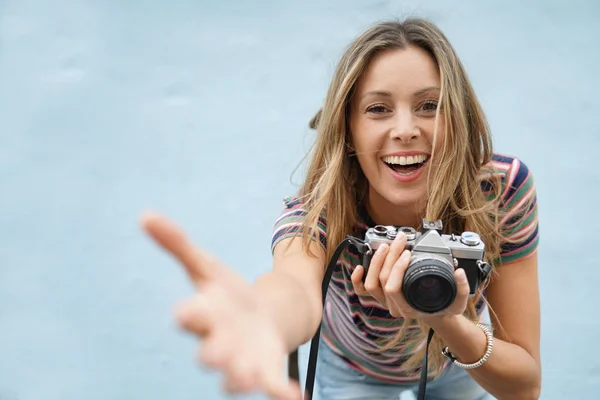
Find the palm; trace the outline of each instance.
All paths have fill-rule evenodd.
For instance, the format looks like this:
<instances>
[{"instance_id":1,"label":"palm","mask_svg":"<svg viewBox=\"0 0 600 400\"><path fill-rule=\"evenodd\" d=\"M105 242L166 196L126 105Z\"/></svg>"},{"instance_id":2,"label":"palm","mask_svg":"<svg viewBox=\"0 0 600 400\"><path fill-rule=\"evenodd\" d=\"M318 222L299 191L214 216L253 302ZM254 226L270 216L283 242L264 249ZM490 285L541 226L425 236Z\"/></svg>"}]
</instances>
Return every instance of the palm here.
<instances>
[{"instance_id":1,"label":"palm","mask_svg":"<svg viewBox=\"0 0 600 400\"><path fill-rule=\"evenodd\" d=\"M283 339L270 318L259 306L254 290L240 275L210 255L201 251L191 244L180 229L166 219L156 216L148 216L143 219L143 226L156 242L178 259L185 268L197 291L193 298L182 303L177 309L178 320L184 329L204 339L201 349L201 361L211 367L224 372L228 393L238 393L259 389L274 397L280 398L299 399L301 394L297 385L285 382L282 374L286 353Z\"/></svg>"}]
</instances>

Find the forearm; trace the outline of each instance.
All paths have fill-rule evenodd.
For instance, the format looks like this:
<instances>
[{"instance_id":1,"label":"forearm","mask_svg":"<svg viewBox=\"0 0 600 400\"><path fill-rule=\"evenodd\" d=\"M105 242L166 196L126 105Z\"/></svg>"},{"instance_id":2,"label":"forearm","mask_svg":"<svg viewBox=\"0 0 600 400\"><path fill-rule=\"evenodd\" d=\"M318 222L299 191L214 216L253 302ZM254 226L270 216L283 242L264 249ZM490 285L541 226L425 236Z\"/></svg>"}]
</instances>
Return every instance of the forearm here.
<instances>
[{"instance_id":1,"label":"forearm","mask_svg":"<svg viewBox=\"0 0 600 400\"><path fill-rule=\"evenodd\" d=\"M492 354L482 366L467 371L481 386L498 399L538 399L541 383L541 373L540 368L534 357L520 346L495 338L494 338ZM434 319L426 321L456 358L463 363L473 363L480 359L486 351L487 341L485 333L471 321L461 315L440 319Z\"/></svg>"},{"instance_id":2,"label":"forearm","mask_svg":"<svg viewBox=\"0 0 600 400\"><path fill-rule=\"evenodd\" d=\"M312 338L317 329L322 317L322 309L320 293L312 293L296 278L284 272L273 271L259 277L254 285L262 309L269 314L284 338L288 351L292 351Z\"/></svg>"}]
</instances>

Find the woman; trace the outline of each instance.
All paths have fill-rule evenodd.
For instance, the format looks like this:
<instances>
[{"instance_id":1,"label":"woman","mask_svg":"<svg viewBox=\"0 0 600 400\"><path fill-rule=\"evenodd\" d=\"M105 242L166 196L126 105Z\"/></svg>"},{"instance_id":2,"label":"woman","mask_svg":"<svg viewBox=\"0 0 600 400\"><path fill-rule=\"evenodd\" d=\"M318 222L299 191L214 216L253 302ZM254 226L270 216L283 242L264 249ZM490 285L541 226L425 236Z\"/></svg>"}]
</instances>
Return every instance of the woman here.
<instances>
[{"instance_id":1,"label":"woman","mask_svg":"<svg viewBox=\"0 0 600 400\"><path fill-rule=\"evenodd\" d=\"M195 297L178 307L178 319L184 328L204 339L201 348L202 363L223 371L229 393L244 393L258 388L274 398L301 398L297 384L282 379L285 355L310 339L323 320L317 377L320 399L396 399L403 390L416 391L429 328L435 331L429 353L427 399L482 399L489 394L501 399L538 399L541 383L539 336L540 324L537 273L538 224L534 183L526 165L516 158L494 154L486 120L464 69L446 37L432 24L419 18L404 21L380 23L367 30L348 47L338 66L321 110L310 123L318 132L305 182L296 196L287 198L273 236L274 268L251 285L211 256L191 245L177 227L158 215L144 218L144 228L185 266L199 289ZM388 246L379 246L370 263L367 276L355 248L344 250L335 269L324 312L320 285L335 248L348 235L359 237L375 225L409 226L420 230L423 218L442 221L444 234L478 233L485 244L485 261L492 266L492 276L469 297L470 286L460 262L454 272L457 296L449 306L432 314L409 306L401 288L411 258L406 235L399 234ZM488 304L493 329L478 323Z\"/></svg>"}]
</instances>

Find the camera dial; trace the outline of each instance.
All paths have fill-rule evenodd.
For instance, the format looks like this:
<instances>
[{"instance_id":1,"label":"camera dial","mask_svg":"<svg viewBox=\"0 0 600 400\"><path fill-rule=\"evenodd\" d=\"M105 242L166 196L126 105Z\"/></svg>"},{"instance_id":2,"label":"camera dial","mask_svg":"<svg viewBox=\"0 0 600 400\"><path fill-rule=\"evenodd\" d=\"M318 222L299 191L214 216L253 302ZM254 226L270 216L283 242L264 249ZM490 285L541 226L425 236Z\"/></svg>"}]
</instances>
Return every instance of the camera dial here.
<instances>
[{"instance_id":1,"label":"camera dial","mask_svg":"<svg viewBox=\"0 0 600 400\"><path fill-rule=\"evenodd\" d=\"M388 228L386 226L380 225L376 225L373 229L373 233L377 235L378 236L386 236L388 232Z\"/></svg>"},{"instance_id":2,"label":"camera dial","mask_svg":"<svg viewBox=\"0 0 600 400\"><path fill-rule=\"evenodd\" d=\"M416 237L416 231L414 228L410 227L401 227L399 230L403 232L406 236L408 241L414 240Z\"/></svg>"},{"instance_id":3,"label":"camera dial","mask_svg":"<svg viewBox=\"0 0 600 400\"><path fill-rule=\"evenodd\" d=\"M467 231L467 232L462 233L461 238L462 239L460 239L462 243L468 246L477 246L481 241L480 236L476 233Z\"/></svg>"}]
</instances>

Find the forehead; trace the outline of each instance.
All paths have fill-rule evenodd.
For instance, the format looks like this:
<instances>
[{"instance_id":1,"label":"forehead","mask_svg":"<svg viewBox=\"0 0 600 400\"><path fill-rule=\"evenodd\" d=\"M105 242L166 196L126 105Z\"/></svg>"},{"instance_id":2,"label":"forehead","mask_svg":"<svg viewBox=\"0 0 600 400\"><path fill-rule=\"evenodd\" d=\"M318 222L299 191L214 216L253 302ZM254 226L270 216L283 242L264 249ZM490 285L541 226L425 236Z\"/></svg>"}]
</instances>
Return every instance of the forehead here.
<instances>
[{"instance_id":1,"label":"forehead","mask_svg":"<svg viewBox=\"0 0 600 400\"><path fill-rule=\"evenodd\" d=\"M371 61L357 83L357 92L361 93L372 90L381 90L390 91L399 94L411 94L425 87L440 86L439 68L431 56L425 51L419 48L413 47L409 47L405 49L399 49L387 50L376 55Z\"/></svg>"}]
</instances>

